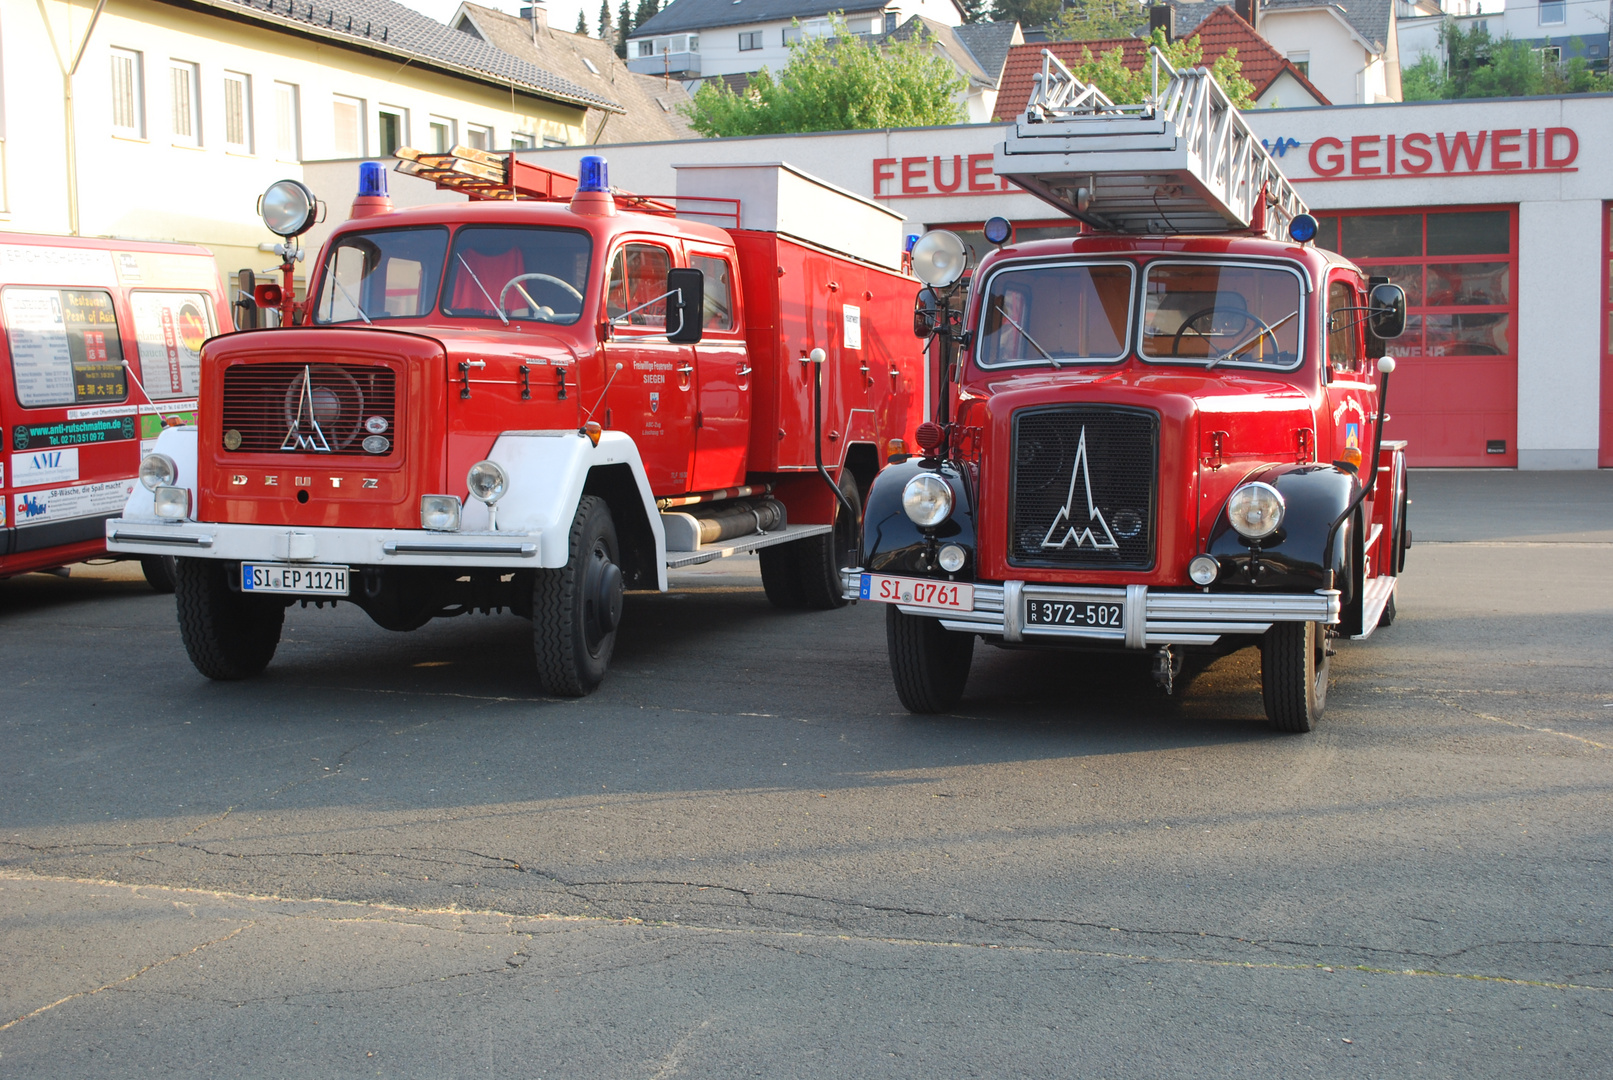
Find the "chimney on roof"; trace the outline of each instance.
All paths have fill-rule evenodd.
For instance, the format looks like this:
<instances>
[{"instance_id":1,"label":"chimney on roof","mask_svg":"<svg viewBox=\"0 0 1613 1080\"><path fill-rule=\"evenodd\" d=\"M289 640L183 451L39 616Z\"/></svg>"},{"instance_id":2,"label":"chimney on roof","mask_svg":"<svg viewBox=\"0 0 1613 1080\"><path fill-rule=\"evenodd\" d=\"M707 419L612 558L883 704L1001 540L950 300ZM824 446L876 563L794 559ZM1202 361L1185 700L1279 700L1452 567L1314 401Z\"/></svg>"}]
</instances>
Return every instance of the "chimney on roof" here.
<instances>
[{"instance_id":1,"label":"chimney on roof","mask_svg":"<svg viewBox=\"0 0 1613 1080\"><path fill-rule=\"evenodd\" d=\"M1173 41L1175 37L1174 23L1175 19L1175 8L1167 4L1158 4L1150 7L1149 12L1149 32L1151 37L1154 30L1161 28L1167 41ZM1237 0L1241 3L1247 0Z\"/></svg>"},{"instance_id":2,"label":"chimney on roof","mask_svg":"<svg viewBox=\"0 0 1613 1080\"><path fill-rule=\"evenodd\" d=\"M539 33L548 29L547 9L541 1L528 6L523 6L520 10L521 18L530 22L534 37Z\"/></svg>"},{"instance_id":3,"label":"chimney on roof","mask_svg":"<svg viewBox=\"0 0 1613 1080\"><path fill-rule=\"evenodd\" d=\"M1234 0L1234 10L1251 28L1257 31L1260 12L1260 0Z\"/></svg>"}]
</instances>

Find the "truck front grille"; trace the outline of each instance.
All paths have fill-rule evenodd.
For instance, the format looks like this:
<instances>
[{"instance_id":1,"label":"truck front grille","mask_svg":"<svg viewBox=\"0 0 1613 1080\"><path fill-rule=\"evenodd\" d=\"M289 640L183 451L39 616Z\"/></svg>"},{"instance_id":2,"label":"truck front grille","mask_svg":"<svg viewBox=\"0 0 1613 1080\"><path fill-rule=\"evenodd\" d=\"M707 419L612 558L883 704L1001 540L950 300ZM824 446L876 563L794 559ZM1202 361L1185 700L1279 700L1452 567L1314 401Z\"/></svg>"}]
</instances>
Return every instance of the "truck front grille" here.
<instances>
[{"instance_id":1,"label":"truck front grille","mask_svg":"<svg viewBox=\"0 0 1613 1080\"><path fill-rule=\"evenodd\" d=\"M1086 569L1149 569L1154 562L1159 419L1156 413L1141 409L1097 406L1055 406L1019 411L1013 419L1013 455L1010 494L1010 564Z\"/></svg>"},{"instance_id":2,"label":"truck front grille","mask_svg":"<svg viewBox=\"0 0 1613 1080\"><path fill-rule=\"evenodd\" d=\"M224 371L221 444L228 453L255 453L287 451L373 456L390 454L396 437L396 373L383 365L267 363L235 365Z\"/></svg>"}]
</instances>

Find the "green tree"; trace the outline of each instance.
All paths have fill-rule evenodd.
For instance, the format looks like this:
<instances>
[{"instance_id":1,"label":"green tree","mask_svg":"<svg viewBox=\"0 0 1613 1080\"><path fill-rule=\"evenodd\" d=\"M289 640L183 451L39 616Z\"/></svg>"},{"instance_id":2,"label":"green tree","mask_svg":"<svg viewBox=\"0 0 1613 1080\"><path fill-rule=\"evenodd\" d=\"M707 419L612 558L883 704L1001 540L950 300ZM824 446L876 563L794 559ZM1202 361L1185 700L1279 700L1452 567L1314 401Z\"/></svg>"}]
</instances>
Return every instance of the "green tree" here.
<instances>
[{"instance_id":1,"label":"green tree","mask_svg":"<svg viewBox=\"0 0 1613 1080\"><path fill-rule=\"evenodd\" d=\"M964 22L968 24L978 23L986 20L989 16L989 5L987 0L961 0L964 13Z\"/></svg>"},{"instance_id":2,"label":"green tree","mask_svg":"<svg viewBox=\"0 0 1613 1080\"><path fill-rule=\"evenodd\" d=\"M635 27L641 27L659 12L659 0L639 0L634 15L633 23Z\"/></svg>"},{"instance_id":3,"label":"green tree","mask_svg":"<svg viewBox=\"0 0 1613 1080\"><path fill-rule=\"evenodd\" d=\"M993 0L990 17L995 21L1017 21L1025 29L1047 27L1058 19L1062 10L1062 0Z\"/></svg>"},{"instance_id":4,"label":"green tree","mask_svg":"<svg viewBox=\"0 0 1613 1080\"><path fill-rule=\"evenodd\" d=\"M577 23L574 33L580 36L588 36L589 32L586 18L583 12L579 8Z\"/></svg>"},{"instance_id":5,"label":"green tree","mask_svg":"<svg viewBox=\"0 0 1613 1080\"><path fill-rule=\"evenodd\" d=\"M622 0L617 13L616 26L615 51L617 56L625 59L627 55L627 41L634 27L631 0Z\"/></svg>"},{"instance_id":6,"label":"green tree","mask_svg":"<svg viewBox=\"0 0 1613 1080\"><path fill-rule=\"evenodd\" d=\"M933 51L926 34L879 48L849 34L842 19L834 17L835 34L792 42L789 62L776 78L766 69L756 74L743 94L733 94L717 79L704 83L684 110L696 132L711 137L942 125L962 122L965 113L955 98L965 87L953 64Z\"/></svg>"},{"instance_id":7,"label":"green tree","mask_svg":"<svg viewBox=\"0 0 1613 1080\"><path fill-rule=\"evenodd\" d=\"M1135 72L1124 65L1124 46L1119 46L1097 56L1083 46L1081 60L1068 65L1072 74L1085 83L1094 84L1116 104L1134 104L1143 102L1152 88L1150 69L1146 63ZM1233 48L1209 66L1212 75L1237 108L1245 109L1253 107L1254 85L1241 75L1241 64ZM1169 63L1176 68L1200 66L1203 50L1199 36L1167 42L1163 30L1156 29L1147 40L1149 44L1159 48Z\"/></svg>"},{"instance_id":8,"label":"green tree","mask_svg":"<svg viewBox=\"0 0 1613 1080\"><path fill-rule=\"evenodd\" d=\"M1148 23L1147 11L1138 0L1067 0L1061 13L1047 27L1049 39L1057 41L1096 41L1131 37Z\"/></svg>"},{"instance_id":9,"label":"green tree","mask_svg":"<svg viewBox=\"0 0 1613 1080\"><path fill-rule=\"evenodd\" d=\"M1613 77L1591 71L1583 58L1575 58L1565 63L1554 63L1525 43L1507 36L1495 41L1482 23L1464 31L1454 20L1448 20L1441 26L1440 41L1446 59L1443 64L1434 55L1424 54L1416 64L1402 72L1402 98L1407 101L1443 100L1613 91Z\"/></svg>"},{"instance_id":10,"label":"green tree","mask_svg":"<svg viewBox=\"0 0 1613 1080\"><path fill-rule=\"evenodd\" d=\"M613 36L615 31L614 22L610 9L610 0L601 0L601 6L598 19L599 38L610 45L614 43Z\"/></svg>"}]
</instances>

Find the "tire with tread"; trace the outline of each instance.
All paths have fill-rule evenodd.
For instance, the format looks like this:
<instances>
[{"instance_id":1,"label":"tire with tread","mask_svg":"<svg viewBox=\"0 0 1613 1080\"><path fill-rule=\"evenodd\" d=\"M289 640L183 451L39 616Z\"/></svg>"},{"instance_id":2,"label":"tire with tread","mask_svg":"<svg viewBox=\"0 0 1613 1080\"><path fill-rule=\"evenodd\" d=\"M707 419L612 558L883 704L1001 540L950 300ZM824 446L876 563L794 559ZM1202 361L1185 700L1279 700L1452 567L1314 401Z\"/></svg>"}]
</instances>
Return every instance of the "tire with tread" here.
<instances>
[{"instance_id":1,"label":"tire with tread","mask_svg":"<svg viewBox=\"0 0 1613 1080\"><path fill-rule=\"evenodd\" d=\"M889 658L897 693L905 708L914 714L934 714L953 709L961 699L967 682L975 638L973 634L945 630L937 618L903 614L896 605L888 605L886 630Z\"/></svg>"},{"instance_id":2,"label":"tire with tread","mask_svg":"<svg viewBox=\"0 0 1613 1080\"><path fill-rule=\"evenodd\" d=\"M1278 731L1300 733L1314 731L1325 707L1330 666L1325 625L1318 622L1282 622L1272 625L1261 639L1262 685L1265 710L1270 725Z\"/></svg>"},{"instance_id":3,"label":"tire with tread","mask_svg":"<svg viewBox=\"0 0 1613 1080\"><path fill-rule=\"evenodd\" d=\"M555 569L540 569L535 572L532 613L535 655L539 680L545 692L557 696L584 697L600 685L609 667L621 616L623 584L616 527L605 499L586 495L579 503L570 532L568 565Z\"/></svg>"},{"instance_id":4,"label":"tire with tread","mask_svg":"<svg viewBox=\"0 0 1613 1080\"><path fill-rule=\"evenodd\" d=\"M211 680L236 681L260 674L272 660L280 639L285 610L285 602L274 598L245 595L230 588L228 576L238 564L206 559L176 558L174 575L176 606L182 639L195 669Z\"/></svg>"},{"instance_id":5,"label":"tire with tread","mask_svg":"<svg viewBox=\"0 0 1613 1080\"><path fill-rule=\"evenodd\" d=\"M859 549L862 508L860 493L855 478L849 470L842 470L838 486L857 513L849 517L836 499L833 532L761 549L758 553L765 593L775 607L786 610L829 610L846 605L840 571L842 567L856 564Z\"/></svg>"},{"instance_id":6,"label":"tire with tread","mask_svg":"<svg viewBox=\"0 0 1613 1080\"><path fill-rule=\"evenodd\" d=\"M152 589L159 594L172 594L175 590L175 567L176 557L171 555L142 555L139 560L145 578Z\"/></svg>"}]
</instances>

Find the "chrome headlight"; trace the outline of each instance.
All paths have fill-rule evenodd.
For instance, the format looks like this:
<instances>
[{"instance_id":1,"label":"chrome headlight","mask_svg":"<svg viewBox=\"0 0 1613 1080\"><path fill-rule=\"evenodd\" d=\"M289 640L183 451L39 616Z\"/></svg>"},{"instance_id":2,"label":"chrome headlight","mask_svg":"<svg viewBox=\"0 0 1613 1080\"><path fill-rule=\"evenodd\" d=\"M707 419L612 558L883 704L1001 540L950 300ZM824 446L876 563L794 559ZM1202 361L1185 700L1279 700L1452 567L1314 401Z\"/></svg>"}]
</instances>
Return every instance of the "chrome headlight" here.
<instances>
[{"instance_id":1,"label":"chrome headlight","mask_svg":"<svg viewBox=\"0 0 1613 1080\"><path fill-rule=\"evenodd\" d=\"M461 502L457 496L447 495L426 495L421 497L421 523L423 528L436 531L456 531L460 528L461 514Z\"/></svg>"},{"instance_id":2,"label":"chrome headlight","mask_svg":"<svg viewBox=\"0 0 1613 1080\"><path fill-rule=\"evenodd\" d=\"M1285 501L1275 487L1262 481L1243 484L1233 492L1227 503L1227 513L1231 525L1245 540L1258 540L1270 535L1278 529L1284 517Z\"/></svg>"},{"instance_id":3,"label":"chrome headlight","mask_svg":"<svg viewBox=\"0 0 1613 1080\"><path fill-rule=\"evenodd\" d=\"M508 491L508 478L503 469L493 461L483 460L472 466L467 475L467 483L469 494L477 500L489 505L498 501Z\"/></svg>"},{"instance_id":4,"label":"chrome headlight","mask_svg":"<svg viewBox=\"0 0 1613 1080\"><path fill-rule=\"evenodd\" d=\"M1200 554L1192 559L1189 565L1188 573L1191 580L1196 584L1202 586L1208 586L1214 582L1219 574L1219 563L1213 556L1206 554Z\"/></svg>"},{"instance_id":5,"label":"chrome headlight","mask_svg":"<svg viewBox=\"0 0 1613 1080\"><path fill-rule=\"evenodd\" d=\"M177 465L172 458L164 454L154 453L145 456L141 462L138 474L141 484L153 492L160 486L173 484L178 480Z\"/></svg>"},{"instance_id":6,"label":"chrome headlight","mask_svg":"<svg viewBox=\"0 0 1613 1080\"><path fill-rule=\"evenodd\" d=\"M922 473L909 480L904 489L902 497L903 508L909 518L920 527L931 527L939 524L951 515L955 500L949 485L940 477L932 473Z\"/></svg>"},{"instance_id":7,"label":"chrome headlight","mask_svg":"<svg viewBox=\"0 0 1613 1080\"><path fill-rule=\"evenodd\" d=\"M153 490L155 516L163 520L178 521L188 517L190 508L190 492L188 488L168 485L158 485Z\"/></svg>"}]
</instances>

